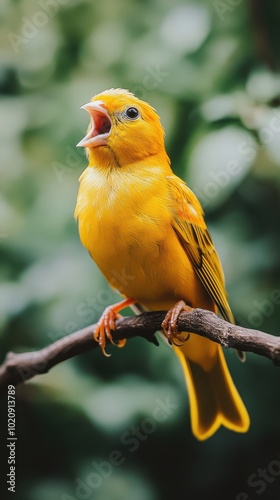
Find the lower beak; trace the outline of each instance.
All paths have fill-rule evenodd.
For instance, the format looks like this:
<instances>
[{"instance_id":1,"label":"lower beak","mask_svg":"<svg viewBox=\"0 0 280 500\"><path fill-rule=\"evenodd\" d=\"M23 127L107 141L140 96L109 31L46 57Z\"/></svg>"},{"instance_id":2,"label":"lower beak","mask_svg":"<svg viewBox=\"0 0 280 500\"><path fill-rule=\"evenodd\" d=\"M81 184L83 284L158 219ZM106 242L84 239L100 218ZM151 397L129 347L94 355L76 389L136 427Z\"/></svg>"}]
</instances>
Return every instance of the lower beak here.
<instances>
[{"instance_id":1,"label":"lower beak","mask_svg":"<svg viewBox=\"0 0 280 500\"><path fill-rule=\"evenodd\" d=\"M107 144L107 139L111 133L112 123L107 110L103 102L104 101L93 101L81 106L81 109L84 109L89 113L91 121L86 135L77 145L77 147L88 147L88 148L105 145Z\"/></svg>"}]
</instances>

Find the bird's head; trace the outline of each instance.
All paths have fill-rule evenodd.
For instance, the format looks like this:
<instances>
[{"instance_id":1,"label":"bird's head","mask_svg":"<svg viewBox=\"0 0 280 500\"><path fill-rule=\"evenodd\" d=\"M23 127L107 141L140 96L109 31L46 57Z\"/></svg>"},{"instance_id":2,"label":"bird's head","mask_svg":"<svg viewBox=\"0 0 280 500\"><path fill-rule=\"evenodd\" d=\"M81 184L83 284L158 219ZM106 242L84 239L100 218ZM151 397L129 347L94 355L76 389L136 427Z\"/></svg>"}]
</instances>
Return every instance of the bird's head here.
<instances>
[{"instance_id":1,"label":"bird's head","mask_svg":"<svg viewBox=\"0 0 280 500\"><path fill-rule=\"evenodd\" d=\"M164 143L164 131L157 114L153 108L147 103L139 99L127 90L119 89L109 89L93 97L90 102L82 106L90 115L90 122L86 135L76 146L86 147L90 166L115 166L124 167L141 161L148 157L153 157L162 154L165 160L168 158L165 152Z\"/></svg>"}]
</instances>

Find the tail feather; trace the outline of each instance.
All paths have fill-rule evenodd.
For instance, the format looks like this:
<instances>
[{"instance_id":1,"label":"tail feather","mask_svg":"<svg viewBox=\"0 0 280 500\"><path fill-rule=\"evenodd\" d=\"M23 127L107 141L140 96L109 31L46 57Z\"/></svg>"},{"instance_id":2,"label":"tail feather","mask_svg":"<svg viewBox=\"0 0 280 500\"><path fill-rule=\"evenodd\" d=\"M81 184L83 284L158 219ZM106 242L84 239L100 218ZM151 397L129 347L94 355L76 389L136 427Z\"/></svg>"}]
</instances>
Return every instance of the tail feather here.
<instances>
[{"instance_id":1,"label":"tail feather","mask_svg":"<svg viewBox=\"0 0 280 500\"><path fill-rule=\"evenodd\" d=\"M200 363L198 359L194 360L187 357L187 343L184 349L175 346L175 351L183 367L188 389L190 401L191 421L193 433L200 440L204 440L212 436L221 425L223 425L231 430L238 432L245 432L249 429L250 422L248 414L244 404L233 382L227 366L221 346L215 344L216 352L213 361L209 367L205 370L205 364Z\"/></svg>"}]
</instances>

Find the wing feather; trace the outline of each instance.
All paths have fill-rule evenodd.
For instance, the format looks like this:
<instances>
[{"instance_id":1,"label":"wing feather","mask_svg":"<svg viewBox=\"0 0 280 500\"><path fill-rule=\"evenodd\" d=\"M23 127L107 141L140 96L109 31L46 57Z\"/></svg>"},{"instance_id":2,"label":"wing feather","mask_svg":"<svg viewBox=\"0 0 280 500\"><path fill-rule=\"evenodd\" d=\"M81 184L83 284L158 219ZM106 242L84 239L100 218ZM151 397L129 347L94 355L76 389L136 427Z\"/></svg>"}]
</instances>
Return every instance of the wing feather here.
<instances>
[{"instance_id":1,"label":"wing feather","mask_svg":"<svg viewBox=\"0 0 280 500\"><path fill-rule=\"evenodd\" d=\"M204 220L203 210L199 202L194 194L183 181L174 175L167 177L171 203L171 208L173 212L173 228L181 244L193 265L196 273L217 306L222 316L227 320L234 323L234 319L229 306L225 289L224 277L221 264L210 235Z\"/></svg>"}]
</instances>

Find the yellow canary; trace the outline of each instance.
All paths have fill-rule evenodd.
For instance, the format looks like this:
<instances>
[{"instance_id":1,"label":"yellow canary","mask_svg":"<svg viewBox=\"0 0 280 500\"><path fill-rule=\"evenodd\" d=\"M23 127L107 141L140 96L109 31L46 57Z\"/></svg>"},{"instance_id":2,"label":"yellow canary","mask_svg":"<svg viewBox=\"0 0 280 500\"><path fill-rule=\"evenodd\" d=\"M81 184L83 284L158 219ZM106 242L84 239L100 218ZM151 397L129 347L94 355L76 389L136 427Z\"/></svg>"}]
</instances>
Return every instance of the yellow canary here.
<instances>
[{"instance_id":1,"label":"yellow canary","mask_svg":"<svg viewBox=\"0 0 280 500\"><path fill-rule=\"evenodd\" d=\"M77 145L87 148L88 166L81 176L75 216L78 220L80 239L112 287L118 290L125 299L118 304L108 307L99 321L94 337L99 343L104 353L107 339L112 340L111 334L118 312L127 305L138 304L145 310L169 310L162 326L183 367L189 394L192 431L199 440L207 439L222 425L236 432L247 432L250 423L248 413L231 377L220 345L194 334L185 342L181 344L182 335L176 331L176 322L179 312L188 306L202 308L219 313L230 322L234 321L226 296L223 273L219 259L206 226L201 205L195 195L184 182L172 172L164 144L164 132L157 113L149 104L137 98L126 89L109 89L97 95L88 103L81 107L91 115L87 134Z\"/></svg>"}]
</instances>

